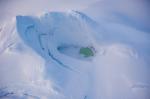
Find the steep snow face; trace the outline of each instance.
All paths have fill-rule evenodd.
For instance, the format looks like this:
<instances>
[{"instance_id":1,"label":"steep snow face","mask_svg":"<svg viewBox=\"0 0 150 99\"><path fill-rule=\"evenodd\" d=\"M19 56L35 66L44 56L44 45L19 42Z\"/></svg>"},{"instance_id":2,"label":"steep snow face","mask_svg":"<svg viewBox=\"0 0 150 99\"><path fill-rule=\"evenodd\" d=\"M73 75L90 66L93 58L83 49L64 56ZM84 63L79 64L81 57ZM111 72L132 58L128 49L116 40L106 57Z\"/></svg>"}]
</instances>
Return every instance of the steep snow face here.
<instances>
[{"instance_id":1,"label":"steep snow face","mask_svg":"<svg viewBox=\"0 0 150 99\"><path fill-rule=\"evenodd\" d=\"M64 13L60 12L52 12L40 17L40 19L27 16L18 16L17 19L17 28L19 33L21 37L25 42L28 45L32 48L40 55L44 58L46 62L45 67L45 76L47 79L51 79L54 84L55 88L58 92L62 93L66 99L73 97L76 99L80 99L85 97L88 91L89 86L88 75L88 71L92 63L91 64L90 60L85 62L83 58L77 57L81 55L80 54L78 48L92 46L96 46L94 42L96 42L95 41L91 35L94 32L89 23L79 14L75 12ZM68 51L63 52L62 54L62 49L58 50L59 46L67 46L68 50L70 50L74 56ZM62 96L61 99L63 98Z\"/></svg>"},{"instance_id":2,"label":"steep snow face","mask_svg":"<svg viewBox=\"0 0 150 99\"><path fill-rule=\"evenodd\" d=\"M89 18L85 18L78 13L73 11L73 12L66 13L58 12L53 12L46 14L39 19L27 16L17 16L17 23L18 31L20 35L25 41L29 46L30 46L46 60L50 60L49 59L50 56L60 64L63 64L54 57L56 56L62 58L62 56L64 56L63 59L64 61L65 58L70 60L71 59L74 57L69 58L65 55L67 55L70 53L68 51L64 52L64 55L61 54L62 51L64 47L68 49L68 50L71 49L73 55L74 54L77 58L77 54L76 56L75 53L79 54L79 49L82 47L95 46L96 48L96 44L95 41L91 35L92 34L96 33L95 32L93 28L92 29L90 25L93 21ZM66 67L69 67L67 66L63 65Z\"/></svg>"}]
</instances>

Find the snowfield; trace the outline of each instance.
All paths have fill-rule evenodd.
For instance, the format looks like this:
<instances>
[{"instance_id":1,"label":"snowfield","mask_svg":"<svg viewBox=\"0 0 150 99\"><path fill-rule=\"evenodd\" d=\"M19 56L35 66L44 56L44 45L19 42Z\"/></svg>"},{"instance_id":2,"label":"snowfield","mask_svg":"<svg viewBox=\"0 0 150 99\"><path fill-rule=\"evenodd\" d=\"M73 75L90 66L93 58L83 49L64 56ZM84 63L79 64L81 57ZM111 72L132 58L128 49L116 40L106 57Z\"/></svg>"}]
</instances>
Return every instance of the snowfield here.
<instances>
[{"instance_id":1,"label":"snowfield","mask_svg":"<svg viewBox=\"0 0 150 99\"><path fill-rule=\"evenodd\" d=\"M18 16L11 22L0 28L0 90L0 99L70 99L150 99L150 57L149 48L150 42L150 34L135 29L122 24L103 22L101 23L94 20L82 13L77 11L71 11L67 12L52 12L46 13L40 16ZM87 54L90 50L93 54L93 55L86 57L80 53L80 50L84 48L88 48Z\"/></svg>"}]
</instances>

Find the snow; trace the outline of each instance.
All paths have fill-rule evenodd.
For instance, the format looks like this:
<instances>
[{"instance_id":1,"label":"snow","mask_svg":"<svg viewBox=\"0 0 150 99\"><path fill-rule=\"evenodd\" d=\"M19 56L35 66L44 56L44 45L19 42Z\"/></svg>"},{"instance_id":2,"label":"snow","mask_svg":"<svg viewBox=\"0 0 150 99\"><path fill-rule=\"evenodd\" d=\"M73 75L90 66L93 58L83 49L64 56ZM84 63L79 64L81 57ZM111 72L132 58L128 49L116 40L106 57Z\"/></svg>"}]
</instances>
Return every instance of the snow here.
<instances>
[{"instance_id":1,"label":"snow","mask_svg":"<svg viewBox=\"0 0 150 99\"><path fill-rule=\"evenodd\" d=\"M150 99L150 82L149 51L150 37L149 33L142 32L135 29L119 23L110 23L106 22L100 23L92 19L86 15L78 11L70 11L68 12L51 12L44 14L40 16L16 16L16 20L10 22L10 25L3 26L0 30L1 32L0 37L2 42L0 42L0 98L7 99L31 99L29 98L38 99L123 99ZM79 57L78 49L83 47L87 47L92 46L96 51L94 57L93 55L89 61L86 57ZM61 50L57 48L61 46L66 47L68 48Z\"/></svg>"}]
</instances>

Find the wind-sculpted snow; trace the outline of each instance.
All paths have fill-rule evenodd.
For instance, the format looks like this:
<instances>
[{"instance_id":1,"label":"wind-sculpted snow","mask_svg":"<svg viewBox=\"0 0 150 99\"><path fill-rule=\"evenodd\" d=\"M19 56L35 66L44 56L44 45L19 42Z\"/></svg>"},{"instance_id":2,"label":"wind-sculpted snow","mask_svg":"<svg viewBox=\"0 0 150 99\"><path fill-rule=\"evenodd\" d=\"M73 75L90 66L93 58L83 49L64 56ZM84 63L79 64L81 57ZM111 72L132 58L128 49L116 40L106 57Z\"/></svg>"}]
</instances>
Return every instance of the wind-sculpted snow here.
<instances>
[{"instance_id":1,"label":"wind-sculpted snow","mask_svg":"<svg viewBox=\"0 0 150 99\"><path fill-rule=\"evenodd\" d=\"M149 58L147 55L149 47L146 47L150 44L149 35L135 30L131 28L122 25L112 24L114 25L109 24L109 25L98 23L82 13L77 11L72 11L70 12L53 12L47 13L39 17L33 16L16 16L16 27L17 31L14 31L16 39L12 47L8 48L8 51L2 51L7 55L4 57L0 56L6 61L0 61L0 64L4 64L3 69L7 71L12 68L16 68L9 74L16 78L11 78L5 73L0 74L5 76L9 79L3 79L4 82L0 81L1 85L0 94L0 98L21 99L31 99L29 98L38 99L123 99L150 99L150 76ZM86 48L91 51L93 55L86 57L82 56L79 50ZM14 66L11 66L5 63L8 61L6 56L9 56L9 52L12 56L9 60ZM12 59L12 57L16 57L20 61L19 64L13 64L18 62ZM125 34L129 32L132 34ZM17 54L12 54L15 52ZM141 41L139 40L141 37Z\"/></svg>"}]
</instances>

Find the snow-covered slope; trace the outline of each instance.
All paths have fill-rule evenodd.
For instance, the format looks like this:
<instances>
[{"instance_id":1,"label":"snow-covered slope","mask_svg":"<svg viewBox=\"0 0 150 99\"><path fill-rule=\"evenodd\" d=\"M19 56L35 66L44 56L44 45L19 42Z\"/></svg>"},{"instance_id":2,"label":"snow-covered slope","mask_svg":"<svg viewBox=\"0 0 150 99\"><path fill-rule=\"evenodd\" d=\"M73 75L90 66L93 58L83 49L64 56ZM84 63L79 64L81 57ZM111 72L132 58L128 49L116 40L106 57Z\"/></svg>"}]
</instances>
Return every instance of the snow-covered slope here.
<instances>
[{"instance_id":1,"label":"snow-covered slope","mask_svg":"<svg viewBox=\"0 0 150 99\"><path fill-rule=\"evenodd\" d=\"M6 61L0 61L0 64L4 65L0 67L3 68L1 74L3 79L0 82L0 97L5 98L16 99L24 99L28 98L39 99L123 99L149 99L150 89L150 77L149 56L145 55L150 51L148 51L150 42L149 38L149 34L145 34L123 25L113 24L107 25L103 25L94 21L83 13L76 11L71 11L67 12L53 12L47 13L39 17L33 16L16 16L16 26L17 32L15 29L11 29L15 32L7 32L11 34L14 33L14 34L11 38L17 37L12 40L14 42L13 46L2 47L10 44L6 40L2 40L7 43L0 43L1 48L6 48L0 50L2 53L0 58ZM80 49L87 48L92 50L95 55L89 57L85 57L80 54ZM8 75L5 71L13 70ZM7 39L8 36L2 36L0 37ZM10 61L12 65L7 64L5 63ZM138 40L142 37L141 41ZM13 77L9 77L10 74ZM109 27L113 26L113 28ZM126 33L128 32L132 34ZM14 56L14 60L12 59ZM14 70L11 68L15 68Z\"/></svg>"},{"instance_id":2,"label":"snow-covered slope","mask_svg":"<svg viewBox=\"0 0 150 99\"><path fill-rule=\"evenodd\" d=\"M95 17L93 18L101 22L103 21L112 22L116 23L123 24L141 31L150 32L150 18L149 20L150 12L149 14L150 5L149 7L150 2L147 0L98 0L98 1L90 5L85 9L84 8L84 12L90 16Z\"/></svg>"},{"instance_id":3,"label":"snow-covered slope","mask_svg":"<svg viewBox=\"0 0 150 99\"><path fill-rule=\"evenodd\" d=\"M13 20L10 22L5 24L2 28L0 35L1 40L0 45L0 52L1 50L0 57L0 99L28 99L36 97L47 97L52 92L50 82L43 79L43 75L44 65L45 64L43 59L36 54L32 49L25 45L25 44L21 39L18 34L16 30L16 22L17 21Z\"/></svg>"}]
</instances>

